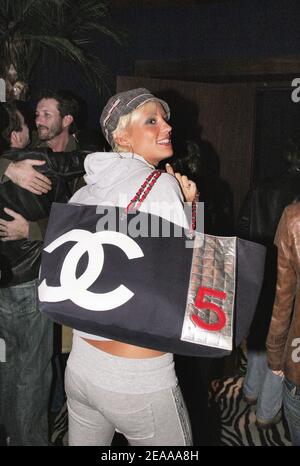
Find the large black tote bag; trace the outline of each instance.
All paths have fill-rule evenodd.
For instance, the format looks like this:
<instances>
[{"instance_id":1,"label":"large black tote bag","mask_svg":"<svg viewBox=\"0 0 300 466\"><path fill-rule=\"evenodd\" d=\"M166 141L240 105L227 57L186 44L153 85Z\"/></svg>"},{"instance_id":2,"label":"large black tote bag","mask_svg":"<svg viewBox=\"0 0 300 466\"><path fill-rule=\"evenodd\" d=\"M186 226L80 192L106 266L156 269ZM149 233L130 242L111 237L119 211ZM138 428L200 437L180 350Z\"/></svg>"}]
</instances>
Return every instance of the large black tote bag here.
<instances>
[{"instance_id":1,"label":"large black tote bag","mask_svg":"<svg viewBox=\"0 0 300 466\"><path fill-rule=\"evenodd\" d=\"M260 245L233 237L225 238L197 233L191 238L188 233L171 223L153 215L140 212L129 214L119 208L53 203L41 260L39 295L41 311L54 321L88 333L144 347L185 355L212 357L228 355L233 348L239 345L248 332L258 300L263 276L265 248Z\"/></svg>"}]
</instances>

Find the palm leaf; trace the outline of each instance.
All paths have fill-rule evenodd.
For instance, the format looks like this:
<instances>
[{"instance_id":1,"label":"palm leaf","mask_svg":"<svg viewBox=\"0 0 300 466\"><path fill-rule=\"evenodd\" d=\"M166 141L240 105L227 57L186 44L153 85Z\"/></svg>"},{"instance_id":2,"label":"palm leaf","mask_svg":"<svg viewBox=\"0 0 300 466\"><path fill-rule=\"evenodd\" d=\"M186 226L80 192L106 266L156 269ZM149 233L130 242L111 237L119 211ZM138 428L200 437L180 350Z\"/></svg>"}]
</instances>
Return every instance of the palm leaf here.
<instances>
[{"instance_id":1,"label":"palm leaf","mask_svg":"<svg viewBox=\"0 0 300 466\"><path fill-rule=\"evenodd\" d=\"M99 57L89 54L86 50L85 46L92 41L96 34L101 34L120 44L124 43L124 33L115 30L110 21L107 2L99 0L43 0L0 0L0 74L5 75L10 65L14 65L18 73L18 78L27 81L36 65L48 51L54 51L60 56L77 64L82 67L87 78L95 87L98 92L107 87L110 76L108 69L101 61Z\"/></svg>"},{"instance_id":2,"label":"palm leaf","mask_svg":"<svg viewBox=\"0 0 300 466\"><path fill-rule=\"evenodd\" d=\"M84 74L88 79L94 86L99 94L103 88L109 89L107 81L110 79L110 74L106 66L102 63L100 59L88 54L67 39L63 38L48 36L31 36L27 38L24 35L24 41L29 40L34 43L34 46L40 48L40 50L52 50L60 56L70 60L80 65L84 72Z\"/></svg>"}]
</instances>

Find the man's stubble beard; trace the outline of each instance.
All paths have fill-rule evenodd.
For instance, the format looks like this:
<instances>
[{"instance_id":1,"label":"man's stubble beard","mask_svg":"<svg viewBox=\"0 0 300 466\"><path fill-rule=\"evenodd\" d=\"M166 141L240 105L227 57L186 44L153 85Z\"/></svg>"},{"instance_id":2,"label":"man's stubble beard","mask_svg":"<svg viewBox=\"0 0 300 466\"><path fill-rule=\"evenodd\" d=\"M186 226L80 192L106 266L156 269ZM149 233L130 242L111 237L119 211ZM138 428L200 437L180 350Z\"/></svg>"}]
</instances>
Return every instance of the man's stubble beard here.
<instances>
[{"instance_id":1,"label":"man's stubble beard","mask_svg":"<svg viewBox=\"0 0 300 466\"><path fill-rule=\"evenodd\" d=\"M40 133L39 128L37 128L39 139L42 141L49 141L58 136L63 132L63 128L61 123L60 125L56 124L58 125L54 125L49 129L48 127L48 132L44 134L45 133Z\"/></svg>"}]
</instances>

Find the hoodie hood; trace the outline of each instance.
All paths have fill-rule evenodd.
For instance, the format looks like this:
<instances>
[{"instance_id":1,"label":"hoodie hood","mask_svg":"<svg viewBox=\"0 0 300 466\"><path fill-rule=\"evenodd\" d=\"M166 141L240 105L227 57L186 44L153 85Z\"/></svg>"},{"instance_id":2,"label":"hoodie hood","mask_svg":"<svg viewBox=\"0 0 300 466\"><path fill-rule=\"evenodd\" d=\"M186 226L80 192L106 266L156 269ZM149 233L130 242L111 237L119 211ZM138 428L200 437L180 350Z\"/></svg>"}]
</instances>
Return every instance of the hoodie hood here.
<instances>
[{"instance_id":1,"label":"hoodie hood","mask_svg":"<svg viewBox=\"0 0 300 466\"><path fill-rule=\"evenodd\" d=\"M120 183L125 181L126 178L132 178L133 172L138 172L151 169L152 170L156 168L147 162L142 157L137 154L126 153L104 152L96 152L88 155L85 160L85 167L86 175L83 177L87 185L96 185L100 188L112 188Z\"/></svg>"},{"instance_id":2,"label":"hoodie hood","mask_svg":"<svg viewBox=\"0 0 300 466\"><path fill-rule=\"evenodd\" d=\"M90 154L85 158L85 166L86 174L84 178L87 184L76 192L71 199L70 202L79 204L92 205L117 206L126 208L129 204L149 175L156 168L137 154L108 152L102 153L99 152ZM182 225L188 229L188 225L183 208L183 197L178 183L175 177L166 173L162 173L157 183L156 182L149 194L139 207L140 211L148 212L166 219L178 225Z\"/></svg>"}]
</instances>

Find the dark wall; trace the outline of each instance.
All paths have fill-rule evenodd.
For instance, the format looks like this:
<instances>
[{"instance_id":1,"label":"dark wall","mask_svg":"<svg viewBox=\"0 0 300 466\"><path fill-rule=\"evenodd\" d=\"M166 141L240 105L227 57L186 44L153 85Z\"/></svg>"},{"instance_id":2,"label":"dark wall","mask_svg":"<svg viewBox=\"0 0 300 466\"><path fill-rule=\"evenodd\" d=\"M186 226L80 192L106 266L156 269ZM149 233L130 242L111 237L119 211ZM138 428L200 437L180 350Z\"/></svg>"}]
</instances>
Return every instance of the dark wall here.
<instances>
[{"instance_id":1,"label":"dark wall","mask_svg":"<svg viewBox=\"0 0 300 466\"><path fill-rule=\"evenodd\" d=\"M299 135L300 121L300 102L296 103L291 100L291 89L263 89L257 95L257 104L255 146L255 154L253 170L253 181L256 182L267 177L280 175L286 168L286 163L283 156L284 152L284 147L289 139Z\"/></svg>"},{"instance_id":2,"label":"dark wall","mask_svg":"<svg viewBox=\"0 0 300 466\"><path fill-rule=\"evenodd\" d=\"M116 12L116 19L131 32L131 44L119 58L118 71L125 74L133 71L133 64L135 59L185 59L192 58L215 59L223 59L227 57L254 57L296 55L300 53L300 0L229 0L223 2L203 3L196 6L178 7L128 8L124 7ZM126 5L125 1L120 3Z\"/></svg>"},{"instance_id":3,"label":"dark wall","mask_svg":"<svg viewBox=\"0 0 300 466\"><path fill-rule=\"evenodd\" d=\"M251 57L300 55L300 0L231 0L178 7L155 6L155 0L152 7L128 7L125 0L120 0L112 12L114 22L122 28L127 30L128 44L122 48L103 37L96 38L93 45L93 51L97 53L110 68L112 72L112 78L109 83L109 88L101 98L97 98L94 91L86 82L78 69L54 60L41 64L32 83L32 88L43 87L68 88L76 92L86 101L88 106L87 125L97 128L101 110L110 92L113 93L115 89L115 75L134 75L134 60L159 59L163 60L196 58L211 59L222 59L238 57Z\"/></svg>"}]
</instances>

